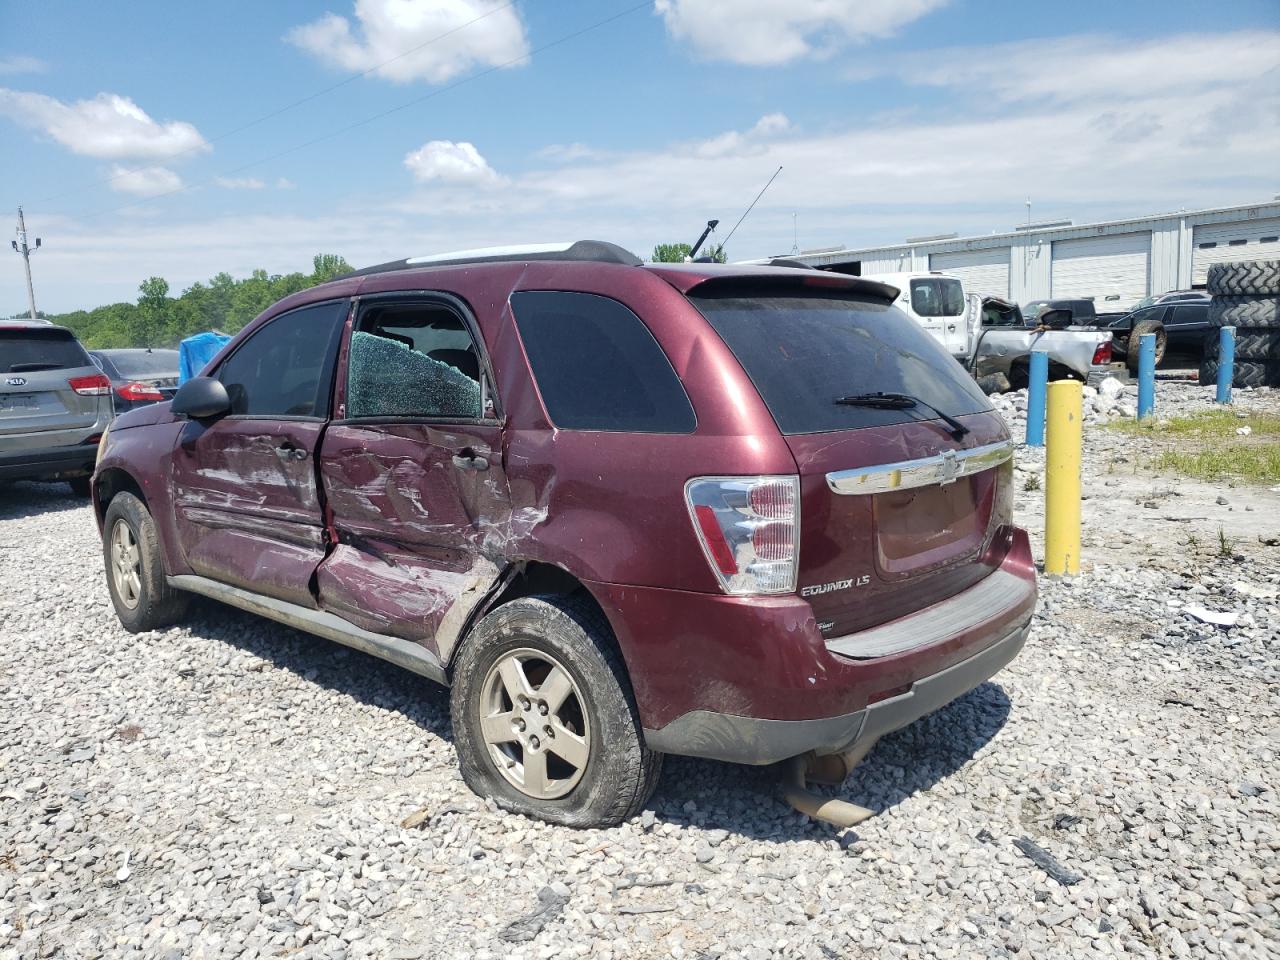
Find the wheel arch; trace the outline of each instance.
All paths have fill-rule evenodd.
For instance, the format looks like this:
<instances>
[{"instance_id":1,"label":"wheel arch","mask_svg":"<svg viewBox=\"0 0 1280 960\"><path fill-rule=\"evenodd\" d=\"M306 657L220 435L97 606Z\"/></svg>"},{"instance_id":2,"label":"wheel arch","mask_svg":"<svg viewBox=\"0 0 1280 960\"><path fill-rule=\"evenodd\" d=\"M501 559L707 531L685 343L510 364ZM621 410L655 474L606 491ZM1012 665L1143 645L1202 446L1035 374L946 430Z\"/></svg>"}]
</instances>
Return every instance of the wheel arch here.
<instances>
[{"instance_id":1,"label":"wheel arch","mask_svg":"<svg viewBox=\"0 0 1280 960\"><path fill-rule=\"evenodd\" d=\"M111 500L122 492L132 493L150 509L148 499L140 483L127 471L119 467L110 467L95 474L92 491L94 507L99 529L102 529Z\"/></svg>"},{"instance_id":2,"label":"wheel arch","mask_svg":"<svg viewBox=\"0 0 1280 960\"><path fill-rule=\"evenodd\" d=\"M591 605L609 626L611 643L621 652L612 618L585 582L567 569L549 562L527 559L511 561L495 583L488 597L474 608L448 654L446 667L451 667L476 625L488 614L517 599L533 596L573 596ZM622 659L629 676L630 667L623 653Z\"/></svg>"}]
</instances>

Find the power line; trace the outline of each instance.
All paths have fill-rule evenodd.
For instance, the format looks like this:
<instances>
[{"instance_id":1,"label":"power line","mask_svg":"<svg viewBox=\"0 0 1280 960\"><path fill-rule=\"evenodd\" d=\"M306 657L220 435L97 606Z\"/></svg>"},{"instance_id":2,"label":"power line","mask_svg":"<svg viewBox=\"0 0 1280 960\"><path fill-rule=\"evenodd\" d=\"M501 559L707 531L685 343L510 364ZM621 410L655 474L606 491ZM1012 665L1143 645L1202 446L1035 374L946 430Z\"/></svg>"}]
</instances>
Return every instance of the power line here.
<instances>
[{"instance_id":1,"label":"power line","mask_svg":"<svg viewBox=\"0 0 1280 960\"><path fill-rule=\"evenodd\" d=\"M227 170L191 185L186 185L112 208L84 215L81 219L90 220L134 208L153 201L188 191L195 187L212 185L220 177L226 177L332 139L395 114L521 62L527 58L554 48L647 7L651 5L651 0L643 0L609 16L531 50L527 54L512 58L396 106L369 116L307 141Z\"/></svg>"},{"instance_id":2,"label":"power line","mask_svg":"<svg viewBox=\"0 0 1280 960\"><path fill-rule=\"evenodd\" d=\"M510 1L464 23L398 55L345 78L338 82L206 140L201 143L163 159L168 162L203 150L206 145L219 142L321 97L430 46L486 18L516 5L516 0ZM100 184L108 184L148 169L149 165L119 172L108 177L87 181L81 186L43 198L39 202L43 203L82 192Z\"/></svg>"}]
</instances>

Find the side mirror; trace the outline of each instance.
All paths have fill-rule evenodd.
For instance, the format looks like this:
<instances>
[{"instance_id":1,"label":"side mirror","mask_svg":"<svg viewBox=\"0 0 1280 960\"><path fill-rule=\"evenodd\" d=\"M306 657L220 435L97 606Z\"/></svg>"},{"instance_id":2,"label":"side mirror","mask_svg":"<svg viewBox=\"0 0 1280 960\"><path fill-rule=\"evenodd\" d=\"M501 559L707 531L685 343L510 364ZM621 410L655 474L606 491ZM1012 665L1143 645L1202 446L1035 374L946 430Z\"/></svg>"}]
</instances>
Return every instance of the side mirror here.
<instances>
[{"instance_id":1,"label":"side mirror","mask_svg":"<svg viewBox=\"0 0 1280 960\"><path fill-rule=\"evenodd\" d=\"M1071 325L1072 319L1072 311L1065 309L1050 309L1041 312L1036 319L1039 325L1053 329L1061 329Z\"/></svg>"},{"instance_id":2,"label":"side mirror","mask_svg":"<svg viewBox=\"0 0 1280 960\"><path fill-rule=\"evenodd\" d=\"M196 377L183 384L176 393L171 403L171 410L173 414L199 420L216 418L230 412L232 402L222 381L208 377Z\"/></svg>"}]
</instances>

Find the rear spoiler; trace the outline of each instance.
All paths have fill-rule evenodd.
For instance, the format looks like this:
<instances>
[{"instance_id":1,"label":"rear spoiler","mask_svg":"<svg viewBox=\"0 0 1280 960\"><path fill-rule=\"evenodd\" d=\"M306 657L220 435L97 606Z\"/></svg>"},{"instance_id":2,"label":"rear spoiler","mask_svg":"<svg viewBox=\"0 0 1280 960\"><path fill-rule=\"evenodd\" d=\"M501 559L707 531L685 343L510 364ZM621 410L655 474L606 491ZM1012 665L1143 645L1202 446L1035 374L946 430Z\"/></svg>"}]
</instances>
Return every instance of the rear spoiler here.
<instances>
[{"instance_id":1,"label":"rear spoiler","mask_svg":"<svg viewBox=\"0 0 1280 960\"><path fill-rule=\"evenodd\" d=\"M726 295L756 292L762 293L789 290L807 290L842 291L853 295L892 303L900 295L898 288L880 281L817 269L799 269L794 266L773 266L698 264L651 264L644 268L656 273L682 293L702 295Z\"/></svg>"}]
</instances>

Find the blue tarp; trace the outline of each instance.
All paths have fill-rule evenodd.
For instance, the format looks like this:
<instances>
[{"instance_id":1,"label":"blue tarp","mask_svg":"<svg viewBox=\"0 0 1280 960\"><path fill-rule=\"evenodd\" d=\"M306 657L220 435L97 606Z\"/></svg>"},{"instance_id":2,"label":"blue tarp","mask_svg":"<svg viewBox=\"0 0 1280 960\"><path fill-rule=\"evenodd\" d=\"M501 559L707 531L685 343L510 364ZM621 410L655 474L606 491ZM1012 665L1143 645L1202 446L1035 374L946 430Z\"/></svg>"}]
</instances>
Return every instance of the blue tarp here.
<instances>
[{"instance_id":1,"label":"blue tarp","mask_svg":"<svg viewBox=\"0 0 1280 960\"><path fill-rule=\"evenodd\" d=\"M179 347L179 385L199 374L200 370L213 358L224 345L230 341L231 337L217 332L203 332L189 337L181 341Z\"/></svg>"}]
</instances>

